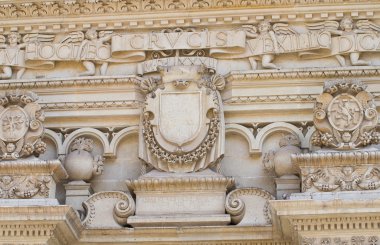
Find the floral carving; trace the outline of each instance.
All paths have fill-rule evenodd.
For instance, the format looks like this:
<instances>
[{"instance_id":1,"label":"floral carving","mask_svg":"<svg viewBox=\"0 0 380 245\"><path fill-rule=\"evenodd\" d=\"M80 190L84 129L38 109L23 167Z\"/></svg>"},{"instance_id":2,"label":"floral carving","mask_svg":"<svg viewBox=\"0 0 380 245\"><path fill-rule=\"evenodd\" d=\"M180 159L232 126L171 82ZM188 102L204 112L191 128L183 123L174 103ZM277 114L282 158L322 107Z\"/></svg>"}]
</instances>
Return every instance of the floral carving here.
<instances>
[{"instance_id":1,"label":"floral carving","mask_svg":"<svg viewBox=\"0 0 380 245\"><path fill-rule=\"evenodd\" d=\"M5 175L7 176L0 176L0 198L7 199L26 199L38 196L46 199L49 195L49 184L52 178L45 176L47 177L25 176L11 176Z\"/></svg>"},{"instance_id":2,"label":"floral carving","mask_svg":"<svg viewBox=\"0 0 380 245\"><path fill-rule=\"evenodd\" d=\"M311 191L316 190L324 192L339 191L373 190L379 189L380 185L380 169L373 167L367 167L365 168L361 167L343 166L345 167L326 168L322 168L306 170L302 170L302 178L303 176L302 187L303 191Z\"/></svg>"},{"instance_id":3,"label":"floral carving","mask_svg":"<svg viewBox=\"0 0 380 245\"><path fill-rule=\"evenodd\" d=\"M184 1L178 0L172 0L171 3L168 4L168 8L171 9L171 8L176 9L182 9L186 7L185 3L182 2Z\"/></svg>"}]
</instances>

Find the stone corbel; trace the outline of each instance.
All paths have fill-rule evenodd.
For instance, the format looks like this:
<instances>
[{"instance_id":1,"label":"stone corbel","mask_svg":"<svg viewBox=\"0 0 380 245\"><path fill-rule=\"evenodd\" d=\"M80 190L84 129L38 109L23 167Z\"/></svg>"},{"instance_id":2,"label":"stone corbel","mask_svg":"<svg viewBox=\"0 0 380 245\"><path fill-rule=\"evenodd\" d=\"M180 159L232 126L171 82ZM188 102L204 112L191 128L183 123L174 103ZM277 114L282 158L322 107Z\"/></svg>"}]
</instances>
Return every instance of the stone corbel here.
<instances>
[{"instance_id":1,"label":"stone corbel","mask_svg":"<svg viewBox=\"0 0 380 245\"><path fill-rule=\"evenodd\" d=\"M231 191L227 196L225 205L227 213L231 215L231 223L236 225L245 226L263 226L272 224L272 220L269 208L269 200L274 200L275 198L268 192L264 190L257 188L242 188Z\"/></svg>"},{"instance_id":2,"label":"stone corbel","mask_svg":"<svg viewBox=\"0 0 380 245\"><path fill-rule=\"evenodd\" d=\"M123 192L117 191L106 191L104 192L99 192L89 197L83 204L86 211L85 217L82 223L85 227L90 228L118 228L122 227L127 224L127 218L134 214L135 210L135 202L131 195Z\"/></svg>"}]
</instances>

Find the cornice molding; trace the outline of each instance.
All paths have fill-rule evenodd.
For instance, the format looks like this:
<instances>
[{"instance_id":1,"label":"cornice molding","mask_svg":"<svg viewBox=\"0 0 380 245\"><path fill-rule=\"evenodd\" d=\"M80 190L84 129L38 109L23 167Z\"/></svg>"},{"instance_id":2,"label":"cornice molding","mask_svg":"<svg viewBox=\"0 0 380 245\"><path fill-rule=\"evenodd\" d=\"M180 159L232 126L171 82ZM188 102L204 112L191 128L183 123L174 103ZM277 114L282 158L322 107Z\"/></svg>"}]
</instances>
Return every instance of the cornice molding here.
<instances>
[{"instance_id":1,"label":"cornice molding","mask_svg":"<svg viewBox=\"0 0 380 245\"><path fill-rule=\"evenodd\" d=\"M43 242L50 244L71 244L76 240L78 240L83 229L81 222L75 211L70 206L21 206L0 206L0 231L8 231L1 233L0 241L2 242L6 241L9 242L9 240L29 243L29 242L33 241L42 243Z\"/></svg>"},{"instance_id":2,"label":"cornice molding","mask_svg":"<svg viewBox=\"0 0 380 245\"><path fill-rule=\"evenodd\" d=\"M214 0L155 0L151 1L135 0L106 0L100 1L94 0L90 1L72 0L57 0L53 1L49 0L19 1L4 0L6 1L0 1L0 16L9 18L32 17L38 17L42 15L51 16L90 15L102 15L112 13L152 13L156 12L194 10L199 11L208 11L213 9L230 8L240 8L244 9L249 8L261 8L265 7L270 8L281 8L295 6L318 6L322 5L326 6L338 3L348 4L373 3L377 1L369 0L343 0L319 1L297 0L284 1L272 0Z\"/></svg>"},{"instance_id":3,"label":"cornice molding","mask_svg":"<svg viewBox=\"0 0 380 245\"><path fill-rule=\"evenodd\" d=\"M314 102L316 97L317 97L317 94L307 94L305 95L280 95L258 96L242 96L232 97L232 98L225 101L224 100L224 104L231 105L249 104L258 103L277 103L281 102L290 103Z\"/></svg>"},{"instance_id":4,"label":"cornice molding","mask_svg":"<svg viewBox=\"0 0 380 245\"><path fill-rule=\"evenodd\" d=\"M368 66L364 67L356 66L350 66L348 67L337 67L327 68L323 67L313 68L288 69L276 70L254 70L241 72L239 71L232 71L226 76L227 82L244 81L249 81L277 79L322 79L341 78L370 77L380 76L380 67L376 66Z\"/></svg>"},{"instance_id":5,"label":"cornice molding","mask_svg":"<svg viewBox=\"0 0 380 245\"><path fill-rule=\"evenodd\" d=\"M47 111L68 110L92 109L105 109L118 108L137 109L142 108L143 104L143 102L142 101L134 100L117 100L113 101L97 101L75 102L70 102L44 103L40 103L43 109Z\"/></svg>"},{"instance_id":6,"label":"cornice molding","mask_svg":"<svg viewBox=\"0 0 380 245\"><path fill-rule=\"evenodd\" d=\"M8 80L0 81L0 90L26 89L36 89L51 88L58 89L56 88L83 87L109 86L116 85L124 85L129 84L138 86L140 83L140 78L131 74L130 76L109 76L87 77L59 78L43 79L34 79L12 80Z\"/></svg>"},{"instance_id":7,"label":"cornice molding","mask_svg":"<svg viewBox=\"0 0 380 245\"><path fill-rule=\"evenodd\" d=\"M59 0L51 1L47 0L15 1L0 1L0 31L6 33L10 31L29 32L56 32L80 30L95 27L102 29L118 29L163 28L183 26L202 26L239 25L258 22L264 19L272 21L298 22L317 21L339 19L345 15L350 15L355 19L380 17L380 6L378 1L372 0L331 0L327 1L297 0L284 1L274 0L185 0L156 0L152 1L132 0L90 0L86 1L80 0ZM13 20L18 19L16 24Z\"/></svg>"}]
</instances>

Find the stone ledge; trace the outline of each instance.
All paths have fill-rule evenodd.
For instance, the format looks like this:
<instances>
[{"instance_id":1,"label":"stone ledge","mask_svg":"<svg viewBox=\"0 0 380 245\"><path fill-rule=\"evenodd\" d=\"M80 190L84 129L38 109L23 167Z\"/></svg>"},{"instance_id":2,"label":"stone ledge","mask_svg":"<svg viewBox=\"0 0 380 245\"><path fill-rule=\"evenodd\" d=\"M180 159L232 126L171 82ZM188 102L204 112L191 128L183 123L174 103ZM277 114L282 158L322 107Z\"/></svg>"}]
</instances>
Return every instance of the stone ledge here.
<instances>
[{"instance_id":1,"label":"stone ledge","mask_svg":"<svg viewBox=\"0 0 380 245\"><path fill-rule=\"evenodd\" d=\"M344 78L368 76L380 76L380 66L348 66L346 67L327 67L305 68L288 69L274 70L262 70L240 71L234 71L230 72L227 76L227 82L240 81L264 80L275 79L311 79L322 79L324 80L334 78Z\"/></svg>"},{"instance_id":2,"label":"stone ledge","mask_svg":"<svg viewBox=\"0 0 380 245\"><path fill-rule=\"evenodd\" d=\"M186 226L221 226L229 224L231 220L229 215L222 214L216 215L211 215L206 214L202 215L183 215L177 216L173 215L151 216L132 216L128 218L128 223L135 227L175 227L182 226L186 223Z\"/></svg>"},{"instance_id":3,"label":"stone ledge","mask_svg":"<svg viewBox=\"0 0 380 245\"><path fill-rule=\"evenodd\" d=\"M327 200L325 201L332 200L375 200L380 199L380 191L376 190L377 191L350 191L332 192L320 193L322 192L308 193L294 193L290 196L290 200L320 200L322 201Z\"/></svg>"},{"instance_id":4,"label":"stone ledge","mask_svg":"<svg viewBox=\"0 0 380 245\"><path fill-rule=\"evenodd\" d=\"M84 86L82 87L100 86L123 85L128 84L135 85L139 85L140 80L137 76L133 75L126 75L122 76L94 76L84 77L62 78L52 78L32 79L0 80L0 90L21 89L30 89L53 88L76 87Z\"/></svg>"}]
</instances>

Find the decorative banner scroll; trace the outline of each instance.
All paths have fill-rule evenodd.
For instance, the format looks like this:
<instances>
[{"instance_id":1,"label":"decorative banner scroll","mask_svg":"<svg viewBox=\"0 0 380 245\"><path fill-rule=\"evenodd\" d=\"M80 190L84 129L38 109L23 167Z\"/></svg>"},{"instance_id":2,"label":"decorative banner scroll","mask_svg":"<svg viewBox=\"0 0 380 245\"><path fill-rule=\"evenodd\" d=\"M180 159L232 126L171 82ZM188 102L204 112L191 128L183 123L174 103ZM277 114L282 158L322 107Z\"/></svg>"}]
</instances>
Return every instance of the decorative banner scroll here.
<instances>
[{"instance_id":1,"label":"decorative banner scroll","mask_svg":"<svg viewBox=\"0 0 380 245\"><path fill-rule=\"evenodd\" d=\"M211 69L216 70L217 62L217 60L212 58L206 57L198 57L194 56L192 57L173 57L157 59L150 60L140 63L138 67L138 74L142 74L147 73L154 72L158 71L159 67L180 66L198 66L202 65L209 69Z\"/></svg>"},{"instance_id":2,"label":"decorative banner scroll","mask_svg":"<svg viewBox=\"0 0 380 245\"><path fill-rule=\"evenodd\" d=\"M86 61L84 60L103 62L128 62L124 59L118 59L112 58L111 46L104 44L95 44L88 41L84 44L78 43L33 43L26 45L25 56L27 62L36 61L70 61L74 60L79 61Z\"/></svg>"},{"instance_id":3,"label":"decorative banner scroll","mask_svg":"<svg viewBox=\"0 0 380 245\"><path fill-rule=\"evenodd\" d=\"M340 54L356 52L380 52L380 38L377 34L373 33L374 34L360 34L344 35L337 37L332 37L332 55Z\"/></svg>"},{"instance_id":4,"label":"decorative banner scroll","mask_svg":"<svg viewBox=\"0 0 380 245\"><path fill-rule=\"evenodd\" d=\"M357 52L361 53L362 52L380 52L380 37L375 34L352 34L348 35L344 35L336 37L331 37L331 42L329 46L329 49L325 49L324 52L303 52L299 54L301 58L309 58L307 59L316 58L321 58L330 56L347 54ZM326 32L323 32L325 36Z\"/></svg>"},{"instance_id":5,"label":"decorative banner scroll","mask_svg":"<svg viewBox=\"0 0 380 245\"><path fill-rule=\"evenodd\" d=\"M25 45L25 50L18 47L0 49L0 65L5 66L45 69L54 68L54 61L91 61L100 63L109 62L119 62L124 63L145 61L147 51L179 50L193 50L208 49L210 58L231 59L246 58L251 57L259 59L263 55L276 55L290 53L297 53L299 57L304 59L319 58L355 52L380 52L380 37L375 34L353 34L331 37L331 33L327 31L313 31L308 33L284 35L276 34L272 36L265 34L260 35L256 38L247 40L244 31L238 30L234 31L171 32L140 34L132 34L116 35L112 37L112 44L105 44L89 40L85 40L79 43L67 43L33 42ZM174 65L178 63L201 64L207 67L214 67L215 63L210 59L203 60L199 57L189 56L189 58L174 59L166 58L144 62L139 69L143 73L157 70L157 66Z\"/></svg>"},{"instance_id":6,"label":"decorative banner scroll","mask_svg":"<svg viewBox=\"0 0 380 245\"><path fill-rule=\"evenodd\" d=\"M31 69L51 69L54 67L54 63L49 61L43 60L26 60L26 55L25 51L18 48L6 48L4 49L0 49L0 65L3 66L19 67L23 67Z\"/></svg>"},{"instance_id":7,"label":"decorative banner scroll","mask_svg":"<svg viewBox=\"0 0 380 245\"><path fill-rule=\"evenodd\" d=\"M112 37L112 56L120 58L127 58L141 61L145 60L145 51L166 50L185 50L208 49L214 49L219 51L217 52L228 53L240 53L244 52L246 45L246 35L244 31L237 30L235 31L214 31L192 32L166 32L142 34L127 34Z\"/></svg>"},{"instance_id":8,"label":"decorative banner scroll","mask_svg":"<svg viewBox=\"0 0 380 245\"><path fill-rule=\"evenodd\" d=\"M322 32L320 33L311 33L288 35L276 35L277 44L278 48L278 53L276 53L274 45L272 40L269 36L261 36L256 39L249 40L248 44L252 53L252 56L257 56L269 54L294 53L317 50L320 52L322 50L329 52L331 41L331 36L329 32Z\"/></svg>"}]
</instances>

